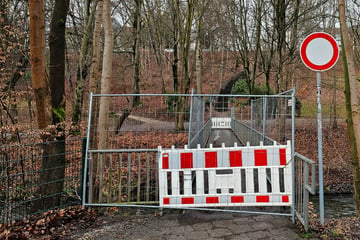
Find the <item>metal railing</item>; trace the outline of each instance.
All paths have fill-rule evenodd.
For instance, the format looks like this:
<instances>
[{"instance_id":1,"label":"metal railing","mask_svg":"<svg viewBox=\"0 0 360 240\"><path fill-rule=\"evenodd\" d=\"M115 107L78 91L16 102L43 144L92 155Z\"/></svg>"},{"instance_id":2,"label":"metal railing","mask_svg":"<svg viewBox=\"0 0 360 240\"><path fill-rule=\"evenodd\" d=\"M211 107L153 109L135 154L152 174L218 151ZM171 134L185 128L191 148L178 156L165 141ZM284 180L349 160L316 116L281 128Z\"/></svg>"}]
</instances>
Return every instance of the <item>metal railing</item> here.
<instances>
[{"instance_id":1,"label":"metal railing","mask_svg":"<svg viewBox=\"0 0 360 240\"><path fill-rule=\"evenodd\" d=\"M308 158L298 153L295 153L295 174L296 190L295 188L296 205L295 207L296 215L299 220L303 225L306 231L308 230L309 222L309 194L315 194L316 178L316 163Z\"/></svg>"},{"instance_id":2,"label":"metal railing","mask_svg":"<svg viewBox=\"0 0 360 240\"><path fill-rule=\"evenodd\" d=\"M83 206L95 206L99 205L104 206L107 204L126 206L135 206L140 204L149 205L158 205L158 188L157 153L158 149L148 149L144 150L136 149L121 149L113 150L90 150L88 153L88 161L85 165L89 170L85 176L84 181L88 182L88 188L84 190L83 195L86 196L83 200Z\"/></svg>"},{"instance_id":3,"label":"metal railing","mask_svg":"<svg viewBox=\"0 0 360 240\"><path fill-rule=\"evenodd\" d=\"M248 142L249 142L251 146L255 146L259 144L261 141L265 145L273 145L275 141L275 140L263 135L263 134L244 123L233 119L232 122L232 129L234 133L237 137L244 145Z\"/></svg>"},{"instance_id":4,"label":"metal railing","mask_svg":"<svg viewBox=\"0 0 360 240\"><path fill-rule=\"evenodd\" d=\"M189 148L197 148L197 146L199 143L201 147L205 147L209 139L211 132L211 121L208 121L193 137L190 141L188 145Z\"/></svg>"},{"instance_id":5,"label":"metal railing","mask_svg":"<svg viewBox=\"0 0 360 240\"><path fill-rule=\"evenodd\" d=\"M30 144L0 146L0 223L4 223L19 219L23 219L31 215L47 211L53 209L80 203L81 188L82 148L84 149L81 138L71 140ZM58 144L62 144L66 151L53 153ZM55 160L63 161L62 163L50 166L46 166L46 162ZM58 172L62 174L54 176Z\"/></svg>"}]
</instances>

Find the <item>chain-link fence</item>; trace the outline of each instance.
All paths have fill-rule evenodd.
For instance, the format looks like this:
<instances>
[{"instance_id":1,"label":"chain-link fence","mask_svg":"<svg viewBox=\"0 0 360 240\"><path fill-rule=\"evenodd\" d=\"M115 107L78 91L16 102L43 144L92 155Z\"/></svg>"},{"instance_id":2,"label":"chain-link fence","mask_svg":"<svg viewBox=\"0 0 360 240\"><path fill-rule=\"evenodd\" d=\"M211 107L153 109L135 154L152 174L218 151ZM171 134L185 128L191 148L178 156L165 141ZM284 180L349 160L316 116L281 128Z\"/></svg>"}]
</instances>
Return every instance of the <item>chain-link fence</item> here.
<instances>
[{"instance_id":1,"label":"chain-link fence","mask_svg":"<svg viewBox=\"0 0 360 240\"><path fill-rule=\"evenodd\" d=\"M294 127L292 122L293 108L293 102L295 98L292 97L293 92L288 92L279 95L273 96L269 96L251 99L250 105L251 107L251 120L249 126L253 129L259 132L262 136L270 138L277 141L277 142L284 143L288 140L292 140L292 130Z\"/></svg>"},{"instance_id":2,"label":"chain-link fence","mask_svg":"<svg viewBox=\"0 0 360 240\"><path fill-rule=\"evenodd\" d=\"M88 204L95 205L117 204L121 205L154 204L158 199L158 183L156 158L158 146L168 148L172 146L182 147L188 143L189 137L189 127L191 103L191 95L169 94L146 94L138 95L114 94L108 95L100 94L91 96L88 136L88 143L86 167L88 171L86 178L88 185L83 194L87 196L83 200L84 205ZM195 109L199 108L196 121L201 121L202 116L201 109L203 104L199 102L192 105ZM201 126L192 125L195 129Z\"/></svg>"},{"instance_id":3,"label":"chain-link fence","mask_svg":"<svg viewBox=\"0 0 360 240\"><path fill-rule=\"evenodd\" d=\"M282 104L288 105L293 96L293 90L288 93L272 96L222 95L178 94L93 94L91 98L88 135L87 164L88 175L86 177L89 185L85 192L87 197L82 204L97 204L125 203L130 204L147 203L157 201L157 177L156 154L158 146L165 148L183 148L186 144L189 148L206 147L215 142L223 141L228 146L234 146L235 142L245 144L254 138L254 145L258 145L268 133L275 138L282 134L275 131L283 130L285 137L281 143L291 140L291 107L287 107L285 112L281 112ZM211 118L233 122L225 129L213 129ZM272 126L279 123L283 118L286 125L282 130L279 126L276 130ZM255 130L250 127L259 121L264 129ZM249 130L247 136L239 141L244 135L241 126L246 126ZM254 102L259 101L265 101L265 105L257 106ZM241 130L242 134L237 133L236 129ZM219 127L224 122L219 122ZM260 111L260 116L256 115Z\"/></svg>"},{"instance_id":4,"label":"chain-link fence","mask_svg":"<svg viewBox=\"0 0 360 240\"><path fill-rule=\"evenodd\" d=\"M82 140L79 138L70 140L43 143L39 144L31 144L0 146L0 223L3 223L27 217L31 215L57 208L80 203L81 188L82 148ZM65 151L54 153L60 145ZM56 163L52 165L46 164L50 162Z\"/></svg>"},{"instance_id":5,"label":"chain-link fence","mask_svg":"<svg viewBox=\"0 0 360 240\"><path fill-rule=\"evenodd\" d=\"M155 149L160 145L165 145L171 147L171 145L182 146L187 143L190 113L190 99L189 95L178 95L174 94L166 95L157 94L129 95L120 94L106 95L93 95L90 108L91 114L89 120L90 126L88 136L90 136L88 149Z\"/></svg>"}]
</instances>

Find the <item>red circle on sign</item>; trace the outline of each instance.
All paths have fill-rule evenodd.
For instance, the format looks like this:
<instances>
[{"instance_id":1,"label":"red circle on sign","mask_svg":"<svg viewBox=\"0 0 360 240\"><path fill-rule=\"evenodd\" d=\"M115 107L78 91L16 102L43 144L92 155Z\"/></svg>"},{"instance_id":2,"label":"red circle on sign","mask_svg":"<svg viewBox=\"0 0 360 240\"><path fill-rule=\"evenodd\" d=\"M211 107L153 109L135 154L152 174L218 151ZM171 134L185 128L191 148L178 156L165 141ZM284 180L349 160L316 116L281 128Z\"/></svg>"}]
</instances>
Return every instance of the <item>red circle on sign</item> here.
<instances>
[{"instance_id":1,"label":"red circle on sign","mask_svg":"<svg viewBox=\"0 0 360 240\"><path fill-rule=\"evenodd\" d=\"M339 50L338 45L335 39L330 35L326 33L322 32L318 32L311 34L307 37L304 40L301 45L300 50L301 59L306 66L312 70L317 71L325 71L329 69L335 65L339 57ZM307 55L307 48L311 42L316 39L322 39L328 41L331 45L333 52L332 56L329 61L324 64L320 65L317 64L312 62Z\"/></svg>"}]
</instances>

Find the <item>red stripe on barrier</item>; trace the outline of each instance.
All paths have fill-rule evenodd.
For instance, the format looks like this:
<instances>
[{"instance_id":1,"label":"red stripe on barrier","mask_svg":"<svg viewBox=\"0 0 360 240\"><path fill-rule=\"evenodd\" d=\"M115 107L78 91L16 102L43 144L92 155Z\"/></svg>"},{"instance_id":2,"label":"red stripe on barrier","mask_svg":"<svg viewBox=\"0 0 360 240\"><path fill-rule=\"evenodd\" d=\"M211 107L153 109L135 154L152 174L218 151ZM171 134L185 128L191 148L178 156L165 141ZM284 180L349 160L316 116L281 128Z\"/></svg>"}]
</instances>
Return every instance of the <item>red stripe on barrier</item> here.
<instances>
[{"instance_id":1,"label":"red stripe on barrier","mask_svg":"<svg viewBox=\"0 0 360 240\"><path fill-rule=\"evenodd\" d=\"M216 168L217 166L217 152L205 152L205 168Z\"/></svg>"},{"instance_id":2,"label":"red stripe on barrier","mask_svg":"<svg viewBox=\"0 0 360 240\"><path fill-rule=\"evenodd\" d=\"M170 199L168 198L163 198L163 204L166 205L170 204Z\"/></svg>"},{"instance_id":3,"label":"red stripe on barrier","mask_svg":"<svg viewBox=\"0 0 360 240\"><path fill-rule=\"evenodd\" d=\"M287 196L282 196L282 202L289 202L289 196L285 195Z\"/></svg>"},{"instance_id":4,"label":"red stripe on barrier","mask_svg":"<svg viewBox=\"0 0 360 240\"><path fill-rule=\"evenodd\" d=\"M193 153L191 152L187 152L189 153L181 153L181 168L193 168Z\"/></svg>"},{"instance_id":5,"label":"red stripe on barrier","mask_svg":"<svg viewBox=\"0 0 360 240\"><path fill-rule=\"evenodd\" d=\"M164 153L162 156L162 168L165 169L169 169L169 155L168 153Z\"/></svg>"},{"instance_id":6,"label":"red stripe on barrier","mask_svg":"<svg viewBox=\"0 0 360 240\"><path fill-rule=\"evenodd\" d=\"M281 165L286 165L286 149L279 149L280 164Z\"/></svg>"},{"instance_id":7,"label":"red stripe on barrier","mask_svg":"<svg viewBox=\"0 0 360 240\"><path fill-rule=\"evenodd\" d=\"M255 157L255 166L267 166L267 151L266 149L262 149L260 150L256 150L254 151Z\"/></svg>"},{"instance_id":8,"label":"red stripe on barrier","mask_svg":"<svg viewBox=\"0 0 360 240\"><path fill-rule=\"evenodd\" d=\"M265 203L270 202L270 197L268 196L256 196L256 202L260 202Z\"/></svg>"},{"instance_id":9,"label":"red stripe on barrier","mask_svg":"<svg viewBox=\"0 0 360 240\"><path fill-rule=\"evenodd\" d=\"M217 197L206 197L206 203L208 204L215 203L219 203L219 198Z\"/></svg>"},{"instance_id":10,"label":"red stripe on barrier","mask_svg":"<svg viewBox=\"0 0 360 240\"><path fill-rule=\"evenodd\" d=\"M189 197L187 198L185 197L181 199L181 203L184 204L194 204L194 198L193 197Z\"/></svg>"},{"instance_id":11,"label":"red stripe on barrier","mask_svg":"<svg viewBox=\"0 0 360 240\"><path fill-rule=\"evenodd\" d=\"M244 197L242 196L231 196L231 203L243 203L244 201Z\"/></svg>"},{"instance_id":12,"label":"red stripe on barrier","mask_svg":"<svg viewBox=\"0 0 360 240\"><path fill-rule=\"evenodd\" d=\"M241 167L242 165L242 152L240 151L230 151L229 154L230 163L230 167Z\"/></svg>"}]
</instances>

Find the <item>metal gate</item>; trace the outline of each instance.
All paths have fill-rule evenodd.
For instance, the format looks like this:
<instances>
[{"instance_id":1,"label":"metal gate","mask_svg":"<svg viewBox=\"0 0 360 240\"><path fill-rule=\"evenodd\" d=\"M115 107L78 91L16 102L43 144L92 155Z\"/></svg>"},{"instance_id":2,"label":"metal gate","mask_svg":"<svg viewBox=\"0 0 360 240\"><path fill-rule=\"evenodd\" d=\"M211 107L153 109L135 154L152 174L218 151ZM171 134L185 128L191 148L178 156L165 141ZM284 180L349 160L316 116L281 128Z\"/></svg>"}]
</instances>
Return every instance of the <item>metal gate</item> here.
<instances>
[{"instance_id":1,"label":"metal gate","mask_svg":"<svg viewBox=\"0 0 360 240\"><path fill-rule=\"evenodd\" d=\"M226 201L233 211L286 215L295 217L295 189L300 185L305 189L309 187L303 185L303 179L310 177L303 175L298 185L295 181L294 123L295 107L295 91L291 90L282 94L272 96L173 94L91 94L90 99L83 195L83 206L123 206L195 208L200 206L205 208L222 206L220 201ZM246 152L257 147L263 149L286 149L286 165L254 166L244 160L244 166L230 167L229 162L219 169L191 168L182 171L180 168L169 173L169 169L164 169L164 154L172 155L175 151L183 151L193 153L194 163L208 159L205 155L199 158L198 152L219 152L224 152L241 151ZM224 130L236 137L239 146L234 150L234 143L221 143L221 149L211 148L212 134L215 130L219 136ZM193 189L209 191L210 195L194 196L194 204L181 204L165 193L192 193ZM289 211L265 210L247 206L287 206ZM234 180L236 175L239 180L239 173L244 187ZM217 190L227 192L227 196L218 195ZM277 205L272 199L277 194ZM216 208L217 212L230 210ZM189 196L183 201L192 201ZM220 179L214 183L211 183L212 179ZM207 179L199 180L207 174ZM249 144L240 147L241 143ZM231 185L225 186L224 181ZM184 145L189 146L184 151ZM174 164L169 159L169 165ZM220 160L219 164L227 161ZM173 188L179 185L180 189ZM200 189L200 183L204 184ZM303 197L302 202L307 200Z\"/></svg>"}]
</instances>

